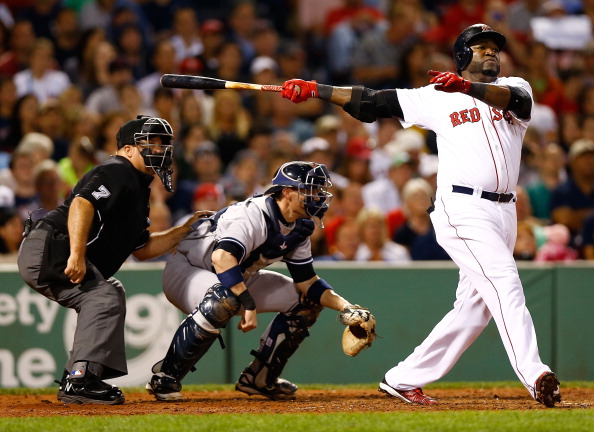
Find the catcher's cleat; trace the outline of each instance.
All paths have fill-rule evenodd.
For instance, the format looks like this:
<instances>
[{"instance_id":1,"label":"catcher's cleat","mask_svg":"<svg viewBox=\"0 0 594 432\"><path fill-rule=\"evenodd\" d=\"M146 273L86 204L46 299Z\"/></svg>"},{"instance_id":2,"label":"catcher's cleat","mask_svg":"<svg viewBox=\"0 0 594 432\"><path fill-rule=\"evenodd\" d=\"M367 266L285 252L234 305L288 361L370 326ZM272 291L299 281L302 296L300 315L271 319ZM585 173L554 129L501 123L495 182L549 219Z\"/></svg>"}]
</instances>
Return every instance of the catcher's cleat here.
<instances>
[{"instance_id":1,"label":"catcher's cleat","mask_svg":"<svg viewBox=\"0 0 594 432\"><path fill-rule=\"evenodd\" d=\"M151 379L146 385L145 387L149 394L154 395L158 401L174 401L182 399L181 388L182 390L182 385L177 379L162 372L158 372L153 375Z\"/></svg>"},{"instance_id":2,"label":"catcher's cleat","mask_svg":"<svg viewBox=\"0 0 594 432\"><path fill-rule=\"evenodd\" d=\"M249 395L261 395L273 400L296 400L296 395L295 394L298 388L298 386L291 382L282 378L277 378L274 384L264 387L257 387L254 381L254 377L250 370L246 369L241 374L236 384L235 389Z\"/></svg>"},{"instance_id":3,"label":"catcher's cleat","mask_svg":"<svg viewBox=\"0 0 594 432\"><path fill-rule=\"evenodd\" d=\"M63 403L70 404L93 404L116 405L125 403L125 398L122 392L118 387L110 385L102 381L97 377L87 372L86 376L82 378L74 378L70 377L66 379L62 394L59 393L63 390L61 385L58 395L59 400Z\"/></svg>"},{"instance_id":4,"label":"catcher's cleat","mask_svg":"<svg viewBox=\"0 0 594 432\"><path fill-rule=\"evenodd\" d=\"M560 383L556 376L553 372L547 371L540 375L535 384L535 400L540 403L544 404L546 407L551 408L555 406L555 403L561 403Z\"/></svg>"},{"instance_id":5,"label":"catcher's cleat","mask_svg":"<svg viewBox=\"0 0 594 432\"><path fill-rule=\"evenodd\" d=\"M390 396L393 396L399 398L407 403L423 405L434 405L438 403L435 400L428 396L424 394L421 388L403 391L404 390L398 390L392 387L383 379L379 386L378 391L385 393Z\"/></svg>"}]
</instances>

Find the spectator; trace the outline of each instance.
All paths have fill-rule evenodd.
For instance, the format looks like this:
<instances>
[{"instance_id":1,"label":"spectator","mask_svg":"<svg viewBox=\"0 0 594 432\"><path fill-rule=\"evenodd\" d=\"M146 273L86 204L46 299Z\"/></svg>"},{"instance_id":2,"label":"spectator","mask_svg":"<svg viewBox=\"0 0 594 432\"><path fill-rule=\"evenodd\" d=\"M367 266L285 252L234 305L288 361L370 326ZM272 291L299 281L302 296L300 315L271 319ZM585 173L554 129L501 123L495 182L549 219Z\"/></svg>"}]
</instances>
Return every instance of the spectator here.
<instances>
[{"instance_id":1,"label":"spectator","mask_svg":"<svg viewBox=\"0 0 594 432\"><path fill-rule=\"evenodd\" d=\"M63 71L69 74L70 81L75 77L69 73L76 69L78 52L80 48L80 44L82 37L82 32L79 26L77 13L74 9L68 8L63 8L58 12L53 26L51 39L53 40L55 47L55 57L58 64Z\"/></svg>"},{"instance_id":2,"label":"spectator","mask_svg":"<svg viewBox=\"0 0 594 432\"><path fill-rule=\"evenodd\" d=\"M405 217L405 221L396 231L393 236L393 241L406 247L410 254L412 260L450 260L449 256L437 242L434 229L429 216L428 209L432 204L431 200L435 193L435 191L428 182L420 178L416 178L409 181L404 187L402 193L403 204L402 209Z\"/></svg>"},{"instance_id":3,"label":"spectator","mask_svg":"<svg viewBox=\"0 0 594 432\"><path fill-rule=\"evenodd\" d=\"M242 71L243 56L240 45L233 41L225 41L220 47L217 53L216 69L212 70L207 70L205 75L225 80L240 82L244 82L248 81L248 73Z\"/></svg>"},{"instance_id":4,"label":"spectator","mask_svg":"<svg viewBox=\"0 0 594 432\"><path fill-rule=\"evenodd\" d=\"M314 260L323 261L355 261L357 252L361 244L359 225L356 220L344 220L336 229L336 242L330 250L331 254L314 257Z\"/></svg>"},{"instance_id":5,"label":"spectator","mask_svg":"<svg viewBox=\"0 0 594 432\"><path fill-rule=\"evenodd\" d=\"M363 196L366 208L375 208L379 209L386 214L402 205L401 193L404 186L413 176L415 172L413 163L407 152L401 152L395 154L392 158L387 177L375 180L363 186Z\"/></svg>"},{"instance_id":6,"label":"spectator","mask_svg":"<svg viewBox=\"0 0 594 432\"><path fill-rule=\"evenodd\" d=\"M200 36L199 28L195 10L190 7L180 7L174 11L173 34L170 39L171 43L175 50L175 58L177 65L186 58L195 57L203 53L203 45Z\"/></svg>"},{"instance_id":7,"label":"spectator","mask_svg":"<svg viewBox=\"0 0 594 432\"><path fill-rule=\"evenodd\" d=\"M204 20L200 27L200 31L203 44L203 51L199 58L202 63L205 70L210 71L216 70L218 67L218 61L217 56L219 51L225 40L225 28L223 22L217 19L211 19Z\"/></svg>"},{"instance_id":8,"label":"spectator","mask_svg":"<svg viewBox=\"0 0 594 432\"><path fill-rule=\"evenodd\" d=\"M132 69L123 59L114 59L109 66L109 77L108 82L92 92L87 99L85 106L88 111L98 115L102 115L111 111L124 109L119 92L123 86L132 82Z\"/></svg>"},{"instance_id":9,"label":"spectator","mask_svg":"<svg viewBox=\"0 0 594 432\"><path fill-rule=\"evenodd\" d=\"M94 157L97 162L100 163L106 160L117 152L117 133L121 125L127 121L128 117L124 111L111 111L101 117L101 120L98 126L95 140L94 140L96 149Z\"/></svg>"},{"instance_id":10,"label":"spectator","mask_svg":"<svg viewBox=\"0 0 594 432\"><path fill-rule=\"evenodd\" d=\"M142 30L138 24L129 23L116 30L115 41L118 52L118 56L126 61L131 67L134 80L136 81L148 74L148 66L146 60L146 44L143 40Z\"/></svg>"},{"instance_id":11,"label":"spectator","mask_svg":"<svg viewBox=\"0 0 594 432\"><path fill-rule=\"evenodd\" d=\"M86 31L83 35L76 66L75 71L70 74L81 88L85 99L95 90L110 83L110 66L117 56L117 52L114 46L106 40L105 30L101 28L97 28Z\"/></svg>"},{"instance_id":12,"label":"spectator","mask_svg":"<svg viewBox=\"0 0 594 432\"><path fill-rule=\"evenodd\" d=\"M372 150L371 146L373 144L369 138L356 136L348 141L345 151L345 157L340 172L347 178L349 182L357 182L363 185L368 183L373 180L370 169L370 162Z\"/></svg>"},{"instance_id":13,"label":"spectator","mask_svg":"<svg viewBox=\"0 0 594 432\"><path fill-rule=\"evenodd\" d=\"M143 108L152 108L153 96L156 89L161 87L160 82L161 76L164 74L171 74L176 72L175 49L171 41L166 39L157 42L152 58L152 63L155 69L153 73L147 75L138 80L137 87L143 98Z\"/></svg>"},{"instance_id":14,"label":"spectator","mask_svg":"<svg viewBox=\"0 0 594 432\"><path fill-rule=\"evenodd\" d=\"M238 44L241 52L241 59L243 60L242 67L243 73L247 72L249 65L256 54L253 43L257 22L257 18L255 6L253 2L249 0L238 0L235 4L230 13L228 21L228 39Z\"/></svg>"},{"instance_id":15,"label":"spectator","mask_svg":"<svg viewBox=\"0 0 594 432\"><path fill-rule=\"evenodd\" d=\"M298 112L296 108L296 104L291 104L281 98L273 98L272 115L269 121L275 132L283 131L291 134L298 143L302 143L308 139L314 137L314 127L312 122L298 116Z\"/></svg>"},{"instance_id":16,"label":"spectator","mask_svg":"<svg viewBox=\"0 0 594 432\"><path fill-rule=\"evenodd\" d=\"M326 217L324 232L325 239L328 250L333 251L336 245L339 227L346 221L355 221L358 214L364 209L364 204L362 194L362 185L356 182L351 182L343 189L338 189L334 191L334 198L332 207L336 207L333 214Z\"/></svg>"},{"instance_id":17,"label":"spectator","mask_svg":"<svg viewBox=\"0 0 594 432\"><path fill-rule=\"evenodd\" d=\"M405 247L394 242L389 238L384 214L380 211L376 209L363 209L357 217L361 238L361 243L355 256L356 261L370 261L401 262L410 261L410 255Z\"/></svg>"},{"instance_id":18,"label":"spectator","mask_svg":"<svg viewBox=\"0 0 594 432\"><path fill-rule=\"evenodd\" d=\"M540 262L560 261L569 262L576 260L579 257L577 251L569 245L571 239L571 235L568 228L564 225L560 224L554 224L543 228L545 230L546 240L545 244L540 247L536 254L535 261Z\"/></svg>"},{"instance_id":19,"label":"spectator","mask_svg":"<svg viewBox=\"0 0 594 432\"><path fill-rule=\"evenodd\" d=\"M177 224L183 224L195 211L204 210L218 211L224 207L226 203L226 198L223 189L220 184L204 182L198 185L194 191L191 205L192 211L178 220Z\"/></svg>"},{"instance_id":20,"label":"spectator","mask_svg":"<svg viewBox=\"0 0 594 432\"><path fill-rule=\"evenodd\" d=\"M254 153L249 150L243 150L238 152L228 168L225 176L221 182L225 191L225 195L234 201L242 201L258 193L262 193L266 190L261 185L264 174L262 167L260 158Z\"/></svg>"},{"instance_id":21,"label":"spectator","mask_svg":"<svg viewBox=\"0 0 594 432\"><path fill-rule=\"evenodd\" d=\"M394 7L389 16L388 25L375 26L363 36L359 44L354 47L353 60L353 80L357 83L368 87L381 89L394 88L398 77L403 75L399 67L403 55L419 37L415 32L416 16L411 9ZM426 67L423 73L426 77Z\"/></svg>"},{"instance_id":22,"label":"spectator","mask_svg":"<svg viewBox=\"0 0 594 432\"><path fill-rule=\"evenodd\" d=\"M336 166L333 157L334 155L327 140L319 137L313 137L304 141L301 147L302 159L322 164L328 167ZM350 183L348 178L329 169L332 183L334 188L343 189Z\"/></svg>"},{"instance_id":23,"label":"spectator","mask_svg":"<svg viewBox=\"0 0 594 432\"><path fill-rule=\"evenodd\" d=\"M338 84L342 84L349 81L352 72L354 51L361 42L365 35L383 25L383 17L380 11L372 7L363 4L363 0L344 0L345 7L336 11L330 11L327 18L328 27L330 28L327 38L327 58L326 65L328 72L328 76L332 83ZM335 12L341 13L341 10L346 13L343 18L334 25L328 23L336 16Z\"/></svg>"},{"instance_id":24,"label":"spectator","mask_svg":"<svg viewBox=\"0 0 594 432\"><path fill-rule=\"evenodd\" d=\"M17 211L13 208L2 207L0 210L0 254L5 255L12 255L16 256L18 252L20 244L22 240L23 222Z\"/></svg>"},{"instance_id":25,"label":"spectator","mask_svg":"<svg viewBox=\"0 0 594 432\"><path fill-rule=\"evenodd\" d=\"M214 95L214 99L213 114L211 122L207 125L208 132L210 137L216 144L220 153L224 168L226 168L231 161L240 150L246 148L251 121L248 111L242 105L239 93L235 90L218 90Z\"/></svg>"},{"instance_id":26,"label":"spectator","mask_svg":"<svg viewBox=\"0 0 594 432\"><path fill-rule=\"evenodd\" d=\"M57 100L45 104L39 109L37 121L37 130L51 139L53 146L53 152L49 155L56 161L66 156L68 149L69 139L67 134L71 132L67 130L66 120L64 110Z\"/></svg>"},{"instance_id":27,"label":"spectator","mask_svg":"<svg viewBox=\"0 0 594 432\"><path fill-rule=\"evenodd\" d=\"M28 68L14 75L14 80L17 90L18 97L29 93L33 93L41 104L46 102L51 99L57 99L61 93L70 86L70 80L66 74L59 70L54 70L55 65L54 50L52 42L48 39L37 39L32 49Z\"/></svg>"},{"instance_id":28,"label":"spectator","mask_svg":"<svg viewBox=\"0 0 594 432\"><path fill-rule=\"evenodd\" d=\"M537 251L537 244L533 228L530 223L523 221L519 221L517 225L517 236L513 252L514 259L524 261L532 261L535 259Z\"/></svg>"},{"instance_id":29,"label":"spectator","mask_svg":"<svg viewBox=\"0 0 594 432\"><path fill-rule=\"evenodd\" d=\"M17 148L12 154L10 160L9 167L0 170L0 184L8 187L14 192L14 205L16 207L30 203L34 198L36 193L35 189L33 172L34 168L34 159L30 153Z\"/></svg>"},{"instance_id":30,"label":"spectator","mask_svg":"<svg viewBox=\"0 0 594 432\"><path fill-rule=\"evenodd\" d=\"M567 180L556 187L551 196L551 218L554 223L561 223L569 228L573 239L579 234L585 219L594 209L594 141L582 139L572 143L569 153L570 176Z\"/></svg>"},{"instance_id":31,"label":"spectator","mask_svg":"<svg viewBox=\"0 0 594 432\"><path fill-rule=\"evenodd\" d=\"M24 136L15 150L15 152L25 153L31 156L32 160L34 166L42 161L50 158L54 153L54 146L50 137L44 134L36 132L31 132Z\"/></svg>"},{"instance_id":32,"label":"spectator","mask_svg":"<svg viewBox=\"0 0 594 432\"><path fill-rule=\"evenodd\" d=\"M562 148L557 143L548 143L537 156L538 160L537 164L538 168L538 178L534 181L528 184L526 188L533 211L535 217L547 221L551 219L550 209L551 193L558 185L566 181L567 175L565 168L566 166L566 156Z\"/></svg>"},{"instance_id":33,"label":"spectator","mask_svg":"<svg viewBox=\"0 0 594 432\"><path fill-rule=\"evenodd\" d=\"M10 133L12 118L17 100L16 87L12 79L6 78L0 78L0 144L0 151L6 151L11 150L6 147L5 143Z\"/></svg>"},{"instance_id":34,"label":"spectator","mask_svg":"<svg viewBox=\"0 0 594 432\"><path fill-rule=\"evenodd\" d=\"M59 172L62 179L65 183L69 190L77 184L80 179L96 165L96 161L94 157L95 148L88 137L85 136L75 141L71 142L67 157L61 159L58 163Z\"/></svg>"},{"instance_id":35,"label":"spectator","mask_svg":"<svg viewBox=\"0 0 594 432\"><path fill-rule=\"evenodd\" d=\"M0 76L7 77L12 77L17 73L28 67L30 60L31 53L36 42L35 32L32 23L26 20L17 20L13 26L10 32L9 44L10 50L2 54L0 58Z\"/></svg>"},{"instance_id":36,"label":"spectator","mask_svg":"<svg viewBox=\"0 0 594 432\"><path fill-rule=\"evenodd\" d=\"M34 179L36 194L35 199L29 203L19 207L20 215L23 221L31 214L33 214L33 219L36 220L45 216L50 211L55 209L63 202L65 194L65 188L59 173L58 167L55 161L47 159L35 165L34 172Z\"/></svg>"}]
</instances>

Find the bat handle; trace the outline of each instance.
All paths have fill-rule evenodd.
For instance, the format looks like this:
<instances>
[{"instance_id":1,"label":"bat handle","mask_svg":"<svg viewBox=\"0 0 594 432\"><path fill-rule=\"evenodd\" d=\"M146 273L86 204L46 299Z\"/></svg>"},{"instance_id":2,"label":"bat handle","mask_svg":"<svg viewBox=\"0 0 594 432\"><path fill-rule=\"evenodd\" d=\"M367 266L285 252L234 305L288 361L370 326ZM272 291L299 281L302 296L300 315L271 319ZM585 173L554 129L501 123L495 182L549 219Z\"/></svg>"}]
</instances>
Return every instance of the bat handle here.
<instances>
[{"instance_id":1,"label":"bat handle","mask_svg":"<svg viewBox=\"0 0 594 432\"><path fill-rule=\"evenodd\" d=\"M281 92L282 90L282 86L272 85L262 85L261 89L260 89L261 91L276 92Z\"/></svg>"}]
</instances>

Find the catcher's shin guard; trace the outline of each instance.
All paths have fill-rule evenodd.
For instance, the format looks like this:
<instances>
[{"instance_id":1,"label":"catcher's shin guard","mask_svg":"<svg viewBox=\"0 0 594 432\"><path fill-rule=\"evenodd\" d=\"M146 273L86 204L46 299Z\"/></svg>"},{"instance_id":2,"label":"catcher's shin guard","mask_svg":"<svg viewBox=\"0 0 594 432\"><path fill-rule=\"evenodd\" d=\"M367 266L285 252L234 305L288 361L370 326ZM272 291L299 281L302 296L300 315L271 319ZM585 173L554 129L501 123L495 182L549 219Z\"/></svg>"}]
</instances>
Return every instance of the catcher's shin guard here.
<instances>
[{"instance_id":1,"label":"catcher's shin guard","mask_svg":"<svg viewBox=\"0 0 594 432\"><path fill-rule=\"evenodd\" d=\"M277 314L262 337L258 351L251 351L255 358L242 374L236 388L242 391L246 381L250 386L260 389L275 387L277 391L294 393L296 389L295 385L279 378L288 360L295 352L301 343L309 334L308 329L316 322L322 307L311 303L302 303L286 314L281 313Z\"/></svg>"},{"instance_id":2,"label":"catcher's shin guard","mask_svg":"<svg viewBox=\"0 0 594 432\"><path fill-rule=\"evenodd\" d=\"M165 358L160 366L159 371L181 381L207 351L220 333L219 328L223 328L240 309L240 304L235 295L220 284L216 284L209 289L196 310L185 319L176 332Z\"/></svg>"},{"instance_id":3,"label":"catcher's shin guard","mask_svg":"<svg viewBox=\"0 0 594 432\"><path fill-rule=\"evenodd\" d=\"M176 332L164 359L153 367L153 372L161 372L174 378L181 381L189 371L193 368L196 363L208 350L213 343L218 338L218 333L209 332L199 326L193 318L193 315L189 315L182 323Z\"/></svg>"}]
</instances>

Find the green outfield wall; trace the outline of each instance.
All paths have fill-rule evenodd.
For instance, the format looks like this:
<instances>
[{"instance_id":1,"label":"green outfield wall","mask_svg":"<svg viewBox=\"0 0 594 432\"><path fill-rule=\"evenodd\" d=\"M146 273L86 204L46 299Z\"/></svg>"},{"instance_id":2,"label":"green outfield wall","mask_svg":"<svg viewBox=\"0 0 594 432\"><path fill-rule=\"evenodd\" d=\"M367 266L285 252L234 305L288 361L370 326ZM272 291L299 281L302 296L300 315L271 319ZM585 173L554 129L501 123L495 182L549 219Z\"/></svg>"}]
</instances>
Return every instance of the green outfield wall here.
<instances>
[{"instance_id":1,"label":"green outfield wall","mask_svg":"<svg viewBox=\"0 0 594 432\"><path fill-rule=\"evenodd\" d=\"M344 355L341 348L342 327L335 311L324 310L308 337L286 367L282 375L298 383L346 383L379 381L387 370L406 357L453 305L458 276L458 269L452 263L417 263L400 266L389 266L367 263L324 263L315 264L319 272L345 298L370 308L378 320L378 337L373 347L352 358ZM561 380L594 380L594 317L594 264L540 265L530 263L519 266L528 306L536 328L542 360L557 372ZM76 313L61 307L39 295L24 284L14 265L6 264L0 267L0 387L48 387L60 375L70 347L76 322ZM162 358L183 315L168 303L161 291L162 264L129 264L116 275L123 283L127 294L126 339L129 375L112 381L121 386L142 385L149 377L152 364ZM188 375L185 383L219 383L234 382L239 373L251 360L250 351L258 346L258 339L274 315L261 313L258 317L258 329L245 334L237 330L238 317L223 331L224 351L216 342L197 366L197 371ZM448 381L494 381L515 379L495 326L492 322L443 380ZM286 274L286 268L279 266L273 268Z\"/></svg>"}]
</instances>

